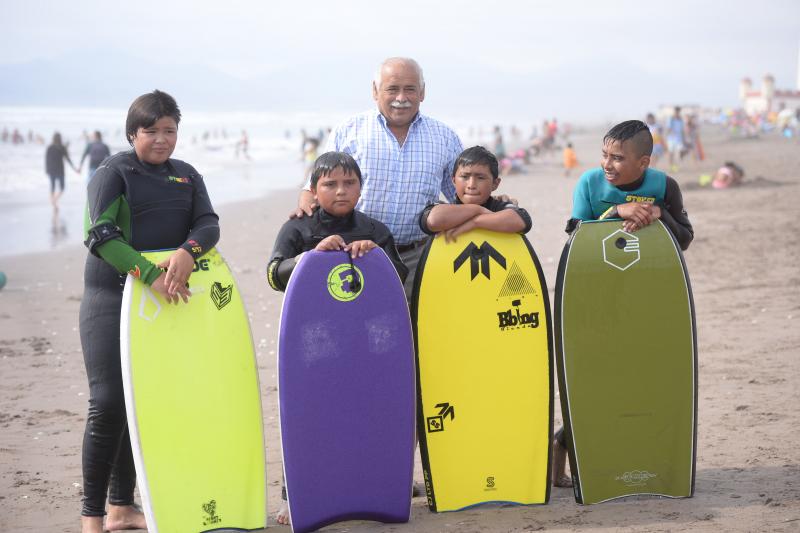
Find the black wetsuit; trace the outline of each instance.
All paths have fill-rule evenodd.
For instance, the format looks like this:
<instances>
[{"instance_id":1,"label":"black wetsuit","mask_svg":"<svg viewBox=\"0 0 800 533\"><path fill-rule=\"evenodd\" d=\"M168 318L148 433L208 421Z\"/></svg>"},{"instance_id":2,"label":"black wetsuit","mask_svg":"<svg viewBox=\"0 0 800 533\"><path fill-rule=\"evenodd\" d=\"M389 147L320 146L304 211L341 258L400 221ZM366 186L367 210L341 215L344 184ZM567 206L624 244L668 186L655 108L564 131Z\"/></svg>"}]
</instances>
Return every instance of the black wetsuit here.
<instances>
[{"instance_id":1,"label":"black wetsuit","mask_svg":"<svg viewBox=\"0 0 800 533\"><path fill-rule=\"evenodd\" d=\"M80 310L80 334L90 391L88 416L83 444L83 468L84 490L82 516L101 516L105 514L106 493L110 503L116 505L132 505L135 475L127 426L120 363L120 312L123 286L128 271L150 285L163 272L138 252L149 250L183 248L196 258L215 245L219 237L218 217L213 210L201 175L187 163L172 159L158 166L140 161L132 150L110 157L99 168L89 185L86 227L90 252L87 258L84 277L85 287Z\"/></svg>"},{"instance_id":2,"label":"black wetsuit","mask_svg":"<svg viewBox=\"0 0 800 533\"><path fill-rule=\"evenodd\" d=\"M371 240L385 251L403 282L409 272L401 260L396 248L393 236L384 224L358 211L354 211L346 217L336 217L319 208L312 215L288 220L282 227L277 237L267 270L268 281L273 290L284 291L296 263L295 259L300 253L314 249L324 238L333 235L340 235L346 243L361 240Z\"/></svg>"},{"instance_id":3,"label":"black wetsuit","mask_svg":"<svg viewBox=\"0 0 800 533\"><path fill-rule=\"evenodd\" d=\"M528 212L524 209L519 207L511 202L505 202L490 196L489 199L481 206L493 212L499 212L507 209L511 209L518 214L526 226L518 233L525 234L532 228L532 220ZM436 205L443 205L438 203L429 205L420 213L419 220L419 224L422 231L429 235L437 234L429 228L427 221L431 211ZM463 204L459 198L456 198L455 205Z\"/></svg>"}]
</instances>

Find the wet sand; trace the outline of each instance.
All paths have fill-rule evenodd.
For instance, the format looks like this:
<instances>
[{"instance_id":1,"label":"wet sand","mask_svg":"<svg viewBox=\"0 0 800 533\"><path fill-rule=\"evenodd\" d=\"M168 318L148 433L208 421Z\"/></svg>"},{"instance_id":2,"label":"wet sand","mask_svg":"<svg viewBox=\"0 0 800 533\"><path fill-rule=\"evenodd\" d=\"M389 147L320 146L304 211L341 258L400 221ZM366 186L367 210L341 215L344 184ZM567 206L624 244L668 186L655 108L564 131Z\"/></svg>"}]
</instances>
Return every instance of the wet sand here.
<instances>
[{"instance_id":1,"label":"wet sand","mask_svg":"<svg viewBox=\"0 0 800 533\"><path fill-rule=\"evenodd\" d=\"M557 531L667 531L688 529L702 531L797 531L800 527L800 278L800 143L776 137L753 140L729 140L725 134L706 132L707 162L686 162L674 175L682 185L685 203L697 235L686 256L697 312L700 370L696 496L688 500L637 498L587 507L576 505L570 489L553 489L549 505L532 507L485 506L457 513L431 514L422 498L414 498L411 523L396 526L353 521L326 528L331 531L463 532L552 530ZM77 330L85 249L69 245L47 253L0 257L0 269L8 275L8 284L0 293L0 503L4 512L2 531L78 531L81 490L80 452L89 395ZM262 273L276 233L296 199L296 191L283 191L264 198L221 206L222 239L219 246L234 270L250 312L260 374L267 441L269 531L289 531L273 522L280 496L275 347L281 295L270 290ZM567 236L563 230L571 205L571 192L578 174L565 179L558 155L532 164L527 173L508 176L499 187L531 212L535 223L529 237L541 260L552 296L558 259ZM696 186L698 175L712 171L726 160L734 160L746 169L745 185L721 192ZM599 160L600 134L596 140L576 142L577 156L586 168ZM417 457L416 480L422 479Z\"/></svg>"}]
</instances>

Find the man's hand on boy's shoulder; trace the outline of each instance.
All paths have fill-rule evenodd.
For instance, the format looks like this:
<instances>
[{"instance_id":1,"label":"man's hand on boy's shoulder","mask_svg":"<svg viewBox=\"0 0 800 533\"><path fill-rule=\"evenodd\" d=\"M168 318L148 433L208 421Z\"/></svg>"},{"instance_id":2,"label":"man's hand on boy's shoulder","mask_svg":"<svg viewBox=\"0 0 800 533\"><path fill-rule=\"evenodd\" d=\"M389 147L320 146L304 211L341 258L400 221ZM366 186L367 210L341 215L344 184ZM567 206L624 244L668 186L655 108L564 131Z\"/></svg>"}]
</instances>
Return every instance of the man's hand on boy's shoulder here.
<instances>
[{"instance_id":1,"label":"man's hand on boy's shoulder","mask_svg":"<svg viewBox=\"0 0 800 533\"><path fill-rule=\"evenodd\" d=\"M301 218L304 216L311 216L318 206L313 194L310 191L302 190L298 202L298 206L289 214L289 218Z\"/></svg>"},{"instance_id":2,"label":"man's hand on boy's shoulder","mask_svg":"<svg viewBox=\"0 0 800 533\"><path fill-rule=\"evenodd\" d=\"M632 232L637 230L650 224L661 217L661 210L659 206L644 202L632 202L624 204L617 205L617 213L620 218L624 219L623 226L623 230Z\"/></svg>"}]
</instances>

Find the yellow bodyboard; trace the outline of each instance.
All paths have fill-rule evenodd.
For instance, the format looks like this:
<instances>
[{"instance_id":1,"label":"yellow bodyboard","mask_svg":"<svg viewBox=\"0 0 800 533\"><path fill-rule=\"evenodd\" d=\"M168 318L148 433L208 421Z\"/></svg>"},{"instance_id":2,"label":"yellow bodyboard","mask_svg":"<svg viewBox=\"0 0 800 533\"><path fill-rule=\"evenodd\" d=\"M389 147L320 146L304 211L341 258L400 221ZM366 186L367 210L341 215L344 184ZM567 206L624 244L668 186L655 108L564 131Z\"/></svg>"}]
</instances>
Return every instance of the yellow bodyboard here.
<instances>
[{"instance_id":1,"label":"yellow bodyboard","mask_svg":"<svg viewBox=\"0 0 800 533\"><path fill-rule=\"evenodd\" d=\"M249 322L236 284L221 255L214 248L196 261L189 283L192 294L189 303L169 304L141 281L129 274L124 291L121 317L121 352L127 414L139 487L150 533L180 533L210 531L225 528L258 529L266 526L266 492L265 455L259 385ZM144 253L149 260L157 263L168 257L173 251Z\"/></svg>"},{"instance_id":2,"label":"yellow bodyboard","mask_svg":"<svg viewBox=\"0 0 800 533\"><path fill-rule=\"evenodd\" d=\"M527 240L521 235L475 230L460 236L455 243L447 243L442 236L433 239L420 260L413 305L418 375L419 436L428 501L433 511L452 511L487 502L510 502L520 504L544 504L549 498L549 469L552 428L552 344L548 294L540 265Z\"/></svg>"}]
</instances>

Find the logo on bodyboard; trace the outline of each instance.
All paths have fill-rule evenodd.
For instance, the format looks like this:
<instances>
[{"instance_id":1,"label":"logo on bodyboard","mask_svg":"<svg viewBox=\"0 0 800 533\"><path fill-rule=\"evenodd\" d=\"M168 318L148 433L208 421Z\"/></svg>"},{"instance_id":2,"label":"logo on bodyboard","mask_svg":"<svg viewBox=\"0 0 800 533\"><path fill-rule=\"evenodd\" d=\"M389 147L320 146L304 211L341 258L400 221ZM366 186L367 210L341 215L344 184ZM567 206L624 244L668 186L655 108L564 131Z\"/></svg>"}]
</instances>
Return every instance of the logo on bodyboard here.
<instances>
[{"instance_id":1,"label":"logo on bodyboard","mask_svg":"<svg viewBox=\"0 0 800 533\"><path fill-rule=\"evenodd\" d=\"M646 484L650 478L656 477L658 475L645 471L633 470L625 473L615 478L616 481L622 481L627 486L641 486Z\"/></svg>"},{"instance_id":2,"label":"logo on bodyboard","mask_svg":"<svg viewBox=\"0 0 800 533\"><path fill-rule=\"evenodd\" d=\"M470 263L471 280L475 279L480 272L488 279L490 279L490 259L494 259L495 262L505 270L506 268L506 261L505 257L492 247L488 242L484 241L479 247L473 241L464 249L454 261L453 265L455 274L468 259Z\"/></svg>"},{"instance_id":3,"label":"logo on bodyboard","mask_svg":"<svg viewBox=\"0 0 800 533\"><path fill-rule=\"evenodd\" d=\"M219 523L222 519L217 515L216 510L216 506L217 504L215 500L209 501L209 502L202 504L202 509L204 513L203 521L203 525L206 526L213 525Z\"/></svg>"},{"instance_id":4,"label":"logo on bodyboard","mask_svg":"<svg viewBox=\"0 0 800 533\"><path fill-rule=\"evenodd\" d=\"M485 485L484 491L492 491L496 490L496 484L495 477L493 476L487 476L486 479L486 487Z\"/></svg>"},{"instance_id":5,"label":"logo on bodyboard","mask_svg":"<svg viewBox=\"0 0 800 533\"><path fill-rule=\"evenodd\" d=\"M621 229L619 229L614 232L602 240L604 262L622 271L624 271L639 261L640 257L639 238Z\"/></svg>"},{"instance_id":6,"label":"logo on bodyboard","mask_svg":"<svg viewBox=\"0 0 800 533\"><path fill-rule=\"evenodd\" d=\"M499 322L497 327L502 331L524 328L539 328L539 311L529 312L521 311L522 305L522 299L512 300L512 308L505 311L497 312Z\"/></svg>"},{"instance_id":7,"label":"logo on bodyboard","mask_svg":"<svg viewBox=\"0 0 800 533\"><path fill-rule=\"evenodd\" d=\"M438 415L427 417L427 427L428 433L431 433L444 431L444 420L449 416L451 421L454 420L455 416L454 406L452 406L447 402L435 404L435 407L440 409Z\"/></svg>"},{"instance_id":8,"label":"logo on bodyboard","mask_svg":"<svg viewBox=\"0 0 800 533\"><path fill-rule=\"evenodd\" d=\"M211 298L218 310L220 310L230 302L232 298L233 284L223 287L220 282L214 282L211 288L211 292L210 294Z\"/></svg>"},{"instance_id":9,"label":"logo on bodyboard","mask_svg":"<svg viewBox=\"0 0 800 533\"><path fill-rule=\"evenodd\" d=\"M362 271L350 263L345 263L334 266L327 276L327 284L328 290L331 296L338 301L347 302L354 300L363 292L364 286L364 277Z\"/></svg>"}]
</instances>

